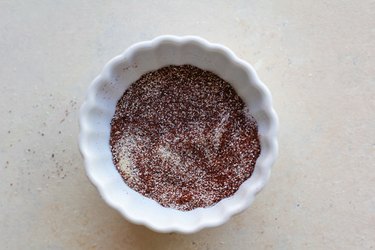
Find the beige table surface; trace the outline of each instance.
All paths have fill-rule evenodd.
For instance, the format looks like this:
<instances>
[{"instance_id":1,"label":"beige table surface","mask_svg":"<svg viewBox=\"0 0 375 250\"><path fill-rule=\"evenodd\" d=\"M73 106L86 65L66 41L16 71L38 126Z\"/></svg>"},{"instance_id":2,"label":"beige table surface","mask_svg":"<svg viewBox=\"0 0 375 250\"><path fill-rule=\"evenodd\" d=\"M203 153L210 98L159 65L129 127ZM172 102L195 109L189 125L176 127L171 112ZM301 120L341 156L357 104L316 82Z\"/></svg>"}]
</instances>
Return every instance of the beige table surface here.
<instances>
[{"instance_id":1,"label":"beige table surface","mask_svg":"<svg viewBox=\"0 0 375 250\"><path fill-rule=\"evenodd\" d=\"M375 0L350 1L335 0L283 1L31 1L0 0L0 249L375 249ZM274 104L280 119L280 154L267 187L260 194L250 209L232 219L223 226L190 235L159 234L128 222L103 202L95 188L88 182L77 146L78 126L78 111L88 86L107 61L135 42L150 39L160 34L197 35L227 46L254 66L273 94Z\"/></svg>"}]
</instances>

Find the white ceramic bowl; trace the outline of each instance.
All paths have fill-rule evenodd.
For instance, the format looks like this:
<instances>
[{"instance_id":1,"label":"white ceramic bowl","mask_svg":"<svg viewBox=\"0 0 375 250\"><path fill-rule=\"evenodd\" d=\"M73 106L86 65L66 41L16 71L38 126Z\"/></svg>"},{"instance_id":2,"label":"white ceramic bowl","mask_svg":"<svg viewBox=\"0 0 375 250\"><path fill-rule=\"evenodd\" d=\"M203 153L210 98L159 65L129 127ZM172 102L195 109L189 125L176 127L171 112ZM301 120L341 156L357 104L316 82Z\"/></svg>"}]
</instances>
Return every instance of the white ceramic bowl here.
<instances>
[{"instance_id":1,"label":"white ceramic bowl","mask_svg":"<svg viewBox=\"0 0 375 250\"><path fill-rule=\"evenodd\" d=\"M269 177L271 168L277 155L277 140L276 136L278 124L276 115L271 105L271 95L254 70L248 63L240 59L224 46L210 43L201 38L192 36L179 37L173 36L160 36L151 41L141 42L130 47L122 54L109 61L100 74L93 82L89 88L86 99L80 110L80 129L79 144L84 160L88 177L97 188L105 201L112 207L119 211L125 218L134 223L144 225L157 232L169 232L192 233L208 227L218 226L226 222L231 216L240 212L250 206L256 195L265 185ZM195 209L187 212L163 207L153 200L145 197L131 189L127 186L114 166L109 144L110 134L110 123L115 111L116 103L130 84L134 82L144 73L169 65L181 65L190 64L205 70L213 72L230 83L249 107L252 114L258 123L261 145L261 153L251 177L243 183L234 195L219 202L212 207Z\"/></svg>"}]
</instances>

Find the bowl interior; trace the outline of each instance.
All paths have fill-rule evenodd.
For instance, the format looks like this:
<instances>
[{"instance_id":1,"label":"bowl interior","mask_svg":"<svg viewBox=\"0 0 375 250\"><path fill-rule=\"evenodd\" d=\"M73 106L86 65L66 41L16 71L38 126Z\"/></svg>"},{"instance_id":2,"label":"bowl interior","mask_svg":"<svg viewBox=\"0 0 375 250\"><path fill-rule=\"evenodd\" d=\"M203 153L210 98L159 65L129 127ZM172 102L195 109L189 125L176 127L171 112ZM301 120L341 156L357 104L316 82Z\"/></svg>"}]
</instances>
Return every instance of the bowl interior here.
<instances>
[{"instance_id":1,"label":"bowl interior","mask_svg":"<svg viewBox=\"0 0 375 250\"><path fill-rule=\"evenodd\" d=\"M268 148L272 148L268 139L275 134L272 117L268 111L271 106L267 90L261 84L252 68L242 61L234 60L235 56L228 50L218 45L206 45L194 40L185 41L161 40L156 39L151 42L140 43L131 47L123 54L114 58L105 67L101 75L94 80L85 103L81 111L81 129L86 132L81 134L81 151L84 156L88 175L92 181L98 188L104 199L130 220L136 223L145 224L158 231L171 231L190 232L204 226L214 226L223 223L233 214L239 212L248 206L263 186L265 181L269 174L269 168L273 162L273 158L269 156ZM262 149L252 176L242 184L236 194L223 200L209 208L199 208L191 211L185 212L163 207L153 200L146 198L128 187L124 182L112 162L112 157L109 145L110 129L110 123L115 111L116 104L128 87L145 73L170 65L182 65L189 64L211 71L230 83L247 105L258 123Z\"/></svg>"}]
</instances>

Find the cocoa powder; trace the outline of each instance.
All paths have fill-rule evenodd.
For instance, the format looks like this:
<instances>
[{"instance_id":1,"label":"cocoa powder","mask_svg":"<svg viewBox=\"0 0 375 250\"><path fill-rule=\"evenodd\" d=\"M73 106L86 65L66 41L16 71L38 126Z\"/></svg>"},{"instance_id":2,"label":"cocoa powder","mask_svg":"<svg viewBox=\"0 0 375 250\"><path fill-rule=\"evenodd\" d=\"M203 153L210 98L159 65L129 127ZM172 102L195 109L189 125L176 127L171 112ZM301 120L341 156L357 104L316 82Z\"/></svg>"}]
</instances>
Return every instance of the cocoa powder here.
<instances>
[{"instance_id":1,"label":"cocoa powder","mask_svg":"<svg viewBox=\"0 0 375 250\"><path fill-rule=\"evenodd\" d=\"M261 150L258 134L257 124L254 118L249 114L248 109L230 84L211 72L189 65L170 66L145 74L128 88L117 104L115 114L111 123L110 143L114 164L128 186L145 196L155 200L163 206L187 211L200 207L207 207L213 205L221 200L234 194L242 183L250 177Z\"/></svg>"}]
</instances>

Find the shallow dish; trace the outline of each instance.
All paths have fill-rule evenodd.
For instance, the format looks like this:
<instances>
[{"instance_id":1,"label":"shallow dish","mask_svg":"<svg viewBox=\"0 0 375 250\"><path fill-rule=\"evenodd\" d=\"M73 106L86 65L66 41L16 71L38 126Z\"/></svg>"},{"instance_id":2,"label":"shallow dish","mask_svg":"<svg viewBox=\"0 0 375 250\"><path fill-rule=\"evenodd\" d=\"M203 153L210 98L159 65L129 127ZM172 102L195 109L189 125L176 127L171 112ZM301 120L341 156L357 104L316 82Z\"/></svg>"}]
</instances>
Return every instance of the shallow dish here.
<instances>
[{"instance_id":1,"label":"shallow dish","mask_svg":"<svg viewBox=\"0 0 375 250\"><path fill-rule=\"evenodd\" d=\"M151 41L141 42L130 47L122 54L114 58L107 63L101 73L92 83L88 90L87 97L80 110L80 125L79 146L84 159L87 174L92 183L96 186L104 200L112 207L119 211L125 218L134 223L144 225L157 232L169 232L192 233L207 227L217 226L223 224L233 215L245 210L253 201L256 195L265 185L269 177L271 168L276 158L278 145L276 136L278 125L277 117L272 107L270 93L250 65L236 56L227 48L221 45L210 43L201 38L193 36L178 37L174 36L160 36ZM258 159L252 176L242 184L237 192L232 196L222 200L213 206L206 208L198 208L191 211L181 211L170 208L163 207L153 200L143 196L127 186L113 164L109 143L110 135L110 123L115 111L117 102L127 88L143 74L168 65L182 65L190 64L215 73L233 86L237 93L250 108L251 113L257 121L261 145L261 153Z\"/></svg>"}]
</instances>

